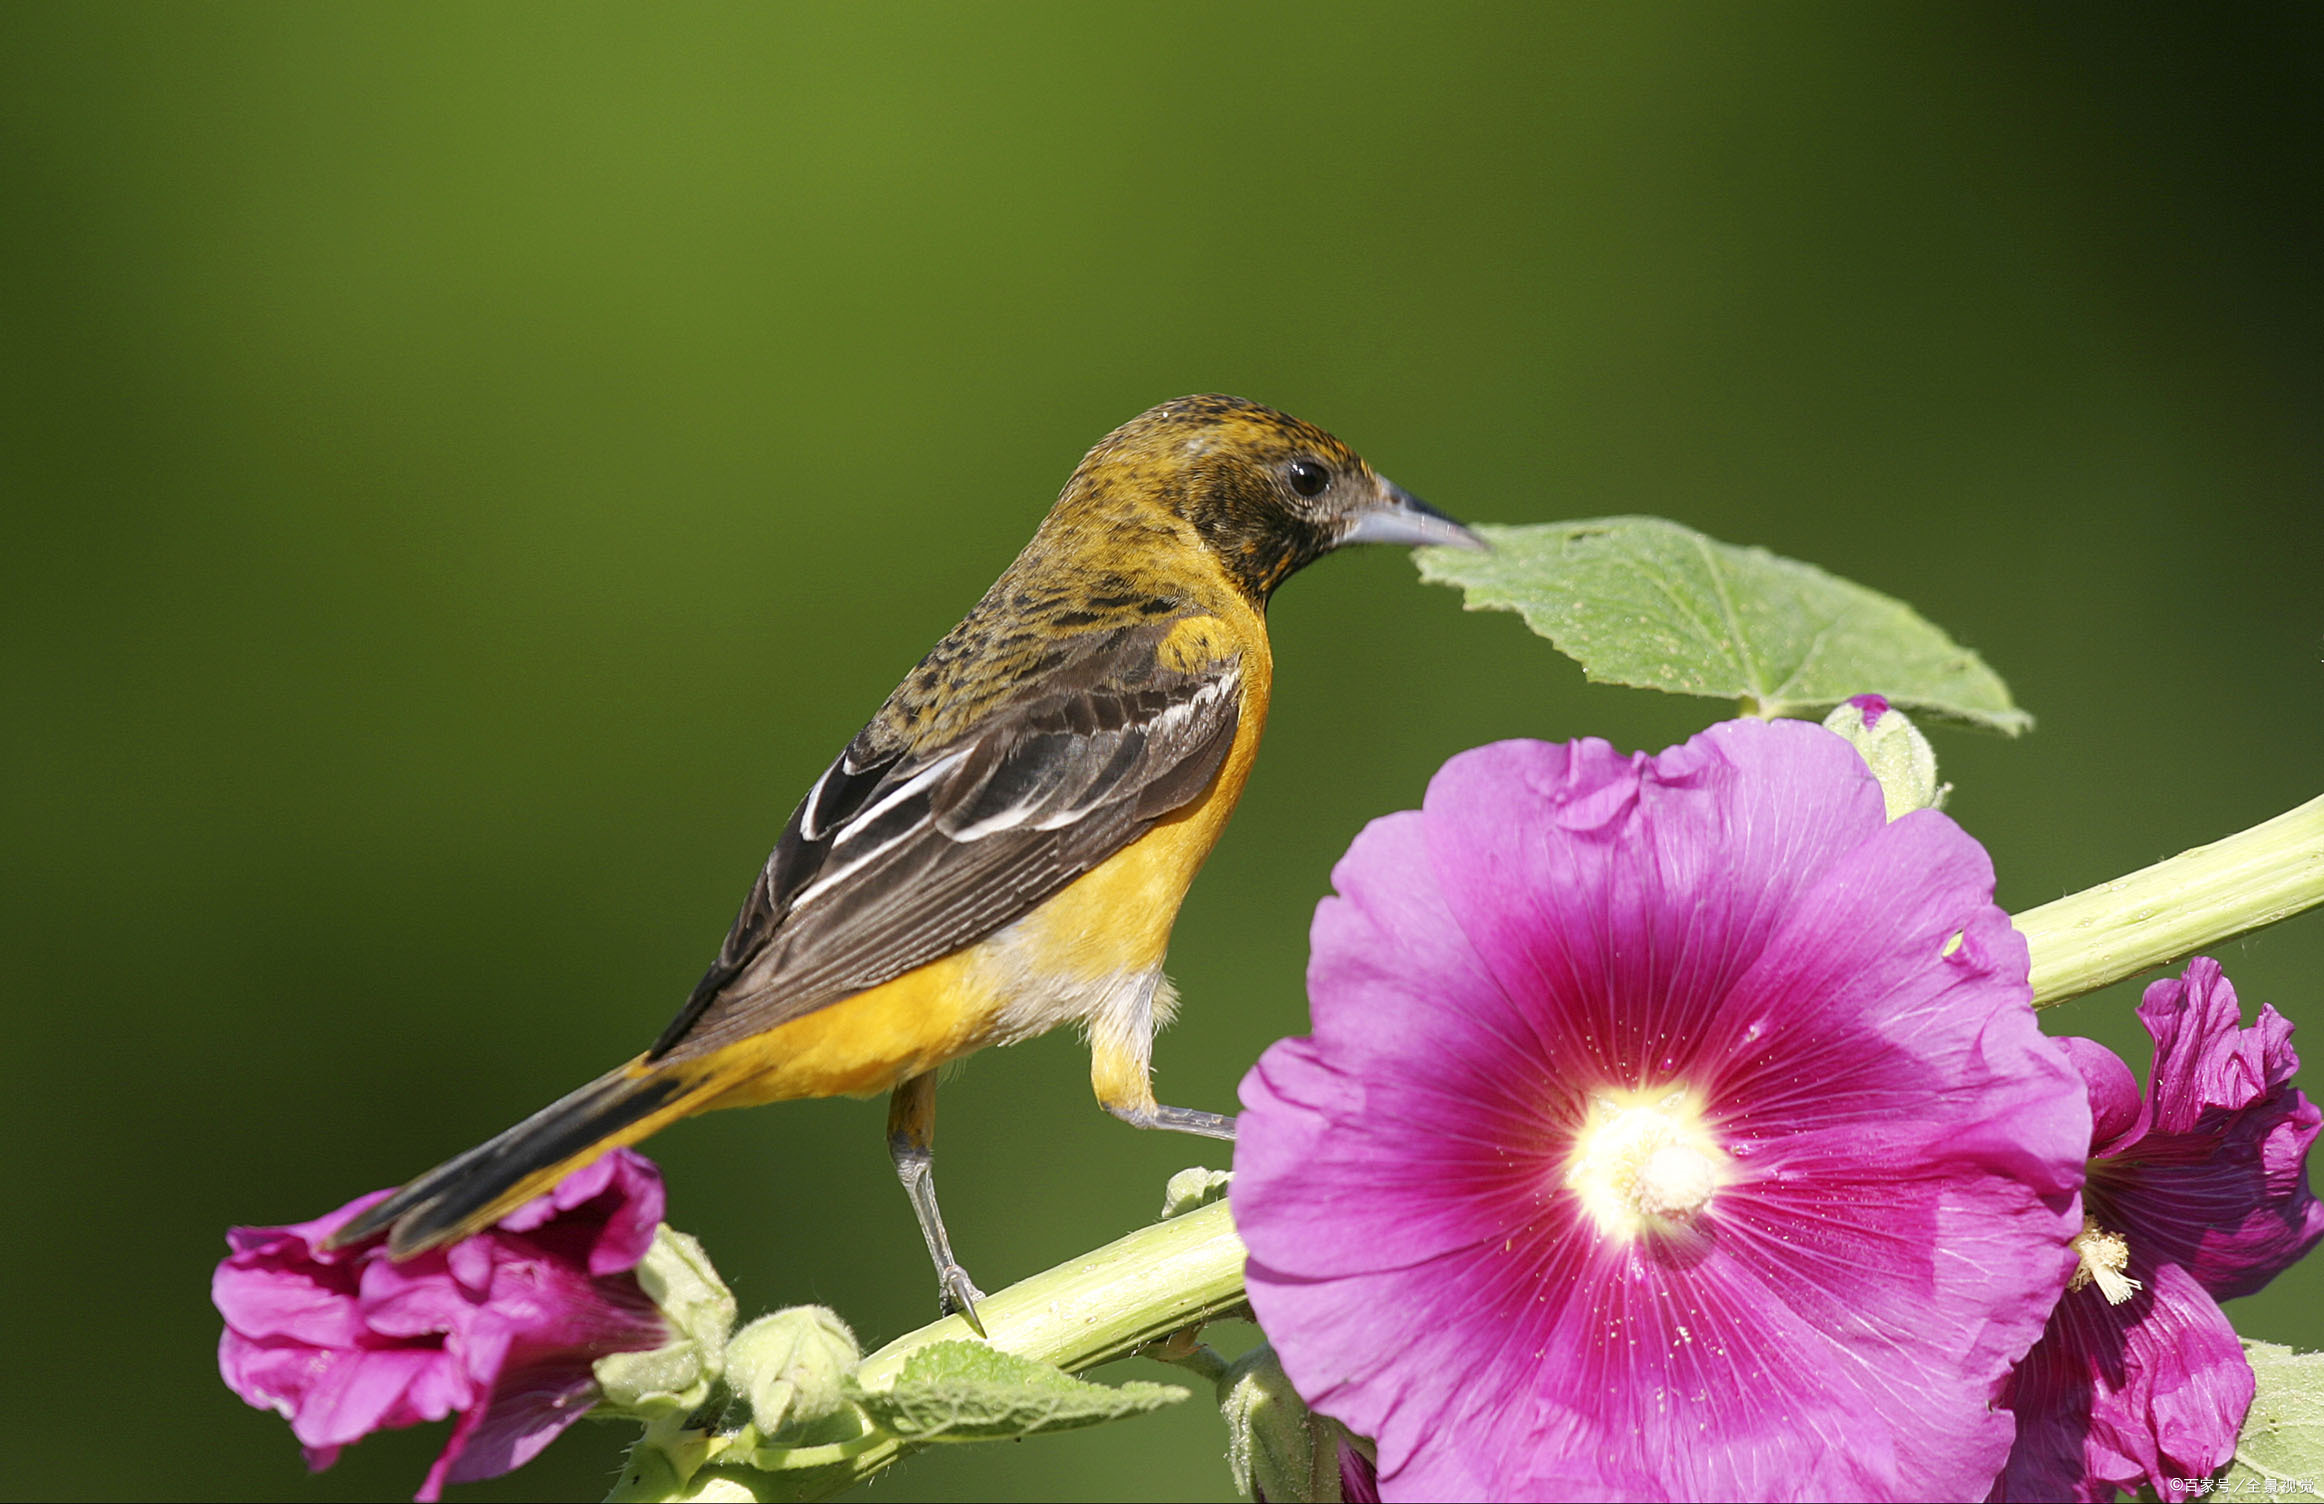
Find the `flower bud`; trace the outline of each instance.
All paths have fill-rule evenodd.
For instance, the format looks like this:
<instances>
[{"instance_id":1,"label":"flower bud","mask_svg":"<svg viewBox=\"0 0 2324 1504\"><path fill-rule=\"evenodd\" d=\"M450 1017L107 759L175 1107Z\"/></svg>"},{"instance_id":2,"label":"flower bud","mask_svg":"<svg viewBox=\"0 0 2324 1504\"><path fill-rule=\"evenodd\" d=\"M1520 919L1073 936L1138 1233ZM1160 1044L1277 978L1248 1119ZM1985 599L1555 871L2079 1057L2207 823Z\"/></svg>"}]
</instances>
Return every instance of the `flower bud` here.
<instances>
[{"instance_id":1,"label":"flower bud","mask_svg":"<svg viewBox=\"0 0 2324 1504\"><path fill-rule=\"evenodd\" d=\"M1168 1220L1189 1213L1224 1197L1232 1178L1232 1172L1193 1166L1175 1173L1166 1184L1165 1202L1159 1219Z\"/></svg>"},{"instance_id":2,"label":"flower bud","mask_svg":"<svg viewBox=\"0 0 2324 1504\"><path fill-rule=\"evenodd\" d=\"M1836 706L1822 724L1854 745L1882 787L1887 818L1893 820L1916 809L1941 808L1951 785L1938 784L1933 750L1922 732L1878 694L1863 694Z\"/></svg>"},{"instance_id":3,"label":"flower bud","mask_svg":"<svg viewBox=\"0 0 2324 1504\"><path fill-rule=\"evenodd\" d=\"M845 1438L820 1434L835 1429L851 1434L857 1429L848 1415L845 1380L860 1359L860 1349L849 1327L831 1310L818 1306L797 1306L758 1318L736 1334L726 1349L728 1386L748 1402L762 1440L771 1445L798 1446Z\"/></svg>"},{"instance_id":4,"label":"flower bud","mask_svg":"<svg viewBox=\"0 0 2324 1504\"><path fill-rule=\"evenodd\" d=\"M1218 1381L1219 1403L1229 1431L1228 1459L1237 1488L1250 1498L1287 1504L1294 1500L1341 1504L1340 1432L1331 1422L1310 1412L1291 1384L1271 1346L1263 1344L1232 1363Z\"/></svg>"},{"instance_id":5,"label":"flower bud","mask_svg":"<svg viewBox=\"0 0 2324 1504\"><path fill-rule=\"evenodd\" d=\"M657 1226L652 1244L635 1272L641 1289L656 1303L676 1334L660 1348L610 1355L594 1364L594 1374L609 1406L643 1419L687 1413L702 1405L724 1370L728 1334L736 1314L736 1302L696 1240L665 1225Z\"/></svg>"}]
</instances>

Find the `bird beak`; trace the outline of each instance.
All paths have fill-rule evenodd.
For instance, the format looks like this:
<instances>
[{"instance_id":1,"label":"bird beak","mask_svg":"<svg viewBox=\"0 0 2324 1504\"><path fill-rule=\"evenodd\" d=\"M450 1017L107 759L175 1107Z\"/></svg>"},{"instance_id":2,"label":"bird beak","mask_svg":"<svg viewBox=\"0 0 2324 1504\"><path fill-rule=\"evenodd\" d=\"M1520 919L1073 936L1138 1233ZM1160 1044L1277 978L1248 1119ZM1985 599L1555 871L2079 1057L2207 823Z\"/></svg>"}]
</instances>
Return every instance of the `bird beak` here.
<instances>
[{"instance_id":1,"label":"bird beak","mask_svg":"<svg viewBox=\"0 0 2324 1504\"><path fill-rule=\"evenodd\" d=\"M1373 543L1412 546L1444 546L1490 552L1490 545L1478 535L1385 479L1380 482L1381 499L1355 513L1337 540L1338 544Z\"/></svg>"}]
</instances>

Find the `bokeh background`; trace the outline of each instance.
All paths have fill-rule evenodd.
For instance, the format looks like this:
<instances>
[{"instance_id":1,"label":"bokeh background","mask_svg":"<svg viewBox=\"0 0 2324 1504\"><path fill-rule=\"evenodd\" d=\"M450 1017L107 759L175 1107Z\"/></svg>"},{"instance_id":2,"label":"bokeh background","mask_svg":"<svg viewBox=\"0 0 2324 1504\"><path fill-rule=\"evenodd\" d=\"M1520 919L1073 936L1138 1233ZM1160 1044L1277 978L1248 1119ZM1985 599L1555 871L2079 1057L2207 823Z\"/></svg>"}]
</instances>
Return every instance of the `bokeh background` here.
<instances>
[{"instance_id":1,"label":"bokeh background","mask_svg":"<svg viewBox=\"0 0 2324 1504\"><path fill-rule=\"evenodd\" d=\"M0 752L9 878L0 941L12 1083L0 1097L17 1190L0 1275L12 1495L364 1498L409 1493L443 1430L377 1438L310 1480L283 1426L217 1384L206 1282L227 1224L303 1219L479 1140L650 1040L700 971L791 804L897 678L1009 561L1086 445L1148 404L1192 390L1246 393L1316 420L1455 516L1508 523L1643 510L1806 559L1905 597L1989 658L2041 722L2024 741L1939 733L1955 814L1993 850L2005 906L2024 908L2264 819L2324 789L2324 377L2323 12L2311 7L1280 5L174 7L20 4L0 8ZM1586 685L1512 616L1470 616L1393 551L1332 558L1277 600L1278 704L1245 809L1187 905L1171 962L1187 1008L1157 1052L1164 1099L1219 1108L1267 1042L1303 1028L1304 928L1334 859L1367 818L1413 803L1441 759L1490 737L1592 735L1659 748L1727 707ZM749 1310L822 1300L877 1343L930 1317L931 1278L884 1155L879 1105L837 1101L696 1120L657 1139L677 1222L703 1236ZM1123 1129L1091 1105L1080 1046L1057 1036L975 1061L944 1090L945 1201L966 1262L990 1285L1034 1272L1146 1220L1198 1144ZM1221 1431L1203 1404L1098 1432L922 1457L876 1485L886 1498L1225 1497ZM2313 915L2224 950L2232 977L2324 1038L2324 922ZM620 1433L583 1427L526 1471L461 1497L595 1496L612 1476ZM2309 1266L2234 1311L2255 1334L2324 1345L2324 1267ZM2124 987L2052 1015L2145 1058Z\"/></svg>"}]
</instances>

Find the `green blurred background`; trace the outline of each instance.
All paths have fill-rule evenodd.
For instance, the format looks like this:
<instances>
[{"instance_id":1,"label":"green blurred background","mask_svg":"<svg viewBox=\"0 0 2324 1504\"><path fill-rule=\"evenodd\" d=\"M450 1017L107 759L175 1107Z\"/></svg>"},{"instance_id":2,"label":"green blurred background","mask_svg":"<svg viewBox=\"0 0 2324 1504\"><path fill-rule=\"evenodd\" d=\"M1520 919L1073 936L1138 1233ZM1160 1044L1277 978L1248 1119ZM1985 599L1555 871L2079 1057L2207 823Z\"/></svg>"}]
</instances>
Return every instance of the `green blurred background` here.
<instances>
[{"instance_id":1,"label":"green blurred background","mask_svg":"<svg viewBox=\"0 0 2324 1504\"><path fill-rule=\"evenodd\" d=\"M9 891L0 948L15 1084L0 1099L24 1197L5 1247L9 1495L371 1498L409 1493L443 1429L373 1439L310 1480L282 1426L218 1385L206 1281L225 1226L309 1217L488 1135L649 1041L700 971L791 804L897 678L1009 561L1086 445L1148 404L1191 390L1242 392L1316 420L1457 517L1513 522L1644 510L1807 559L1907 598L1990 659L2041 721L2030 740L1939 736L1956 815L1993 850L2005 906L2024 908L2253 823L2324 790L2324 322L2319 309L2324 12L2307 5L2164 10L1935 6L114 7L0 7L0 607ZM1176 932L1186 1019L1157 1050L1164 1099L1221 1108L1264 1045L1303 1026L1304 927L1333 860L1368 817L1414 803L1440 760L1486 738L1589 734L1659 748L1726 707L1588 686L1511 616L1468 616L1391 551L1330 559L1276 602L1279 695L1258 777ZM693 1121L654 1141L673 1199L752 1309L827 1301L877 1343L929 1318L934 1292L871 1105L836 1101ZM944 1092L943 1188L963 1257L989 1286L1033 1272L1147 1219L1196 1143L1126 1130L1091 1105L1080 1046L1057 1036L972 1063ZM888 1498L1224 1497L1221 1431L1202 1405L1096 1432L919 1458L876 1486ZM2223 951L2235 980L2317 1030L2324 922L2313 915ZM595 1496L611 1478L621 1433L582 1427L527 1470L464 1497ZM2324 1271L2311 1265L2235 1312L2257 1334L2324 1345ZM2124 987L2053 1016L2145 1058Z\"/></svg>"}]
</instances>

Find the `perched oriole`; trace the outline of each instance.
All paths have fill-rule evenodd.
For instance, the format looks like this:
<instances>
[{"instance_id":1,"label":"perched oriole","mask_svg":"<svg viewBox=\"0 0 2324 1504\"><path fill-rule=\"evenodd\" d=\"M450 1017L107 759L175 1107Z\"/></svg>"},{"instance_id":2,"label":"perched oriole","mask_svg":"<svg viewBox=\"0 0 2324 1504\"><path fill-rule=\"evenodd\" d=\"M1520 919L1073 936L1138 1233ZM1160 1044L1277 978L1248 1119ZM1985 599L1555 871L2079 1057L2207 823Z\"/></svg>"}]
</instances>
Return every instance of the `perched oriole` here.
<instances>
[{"instance_id":1,"label":"perched oriole","mask_svg":"<svg viewBox=\"0 0 2324 1504\"><path fill-rule=\"evenodd\" d=\"M950 1250L931 1180L936 1070L962 1055L1076 1022L1089 1034L1095 1096L1129 1123L1232 1138L1230 1117L1157 1104L1150 1083L1151 1038L1175 1007L1161 964L1177 909L1245 786L1268 707L1272 663L1263 612L1273 590L1292 572L1344 543L1483 545L1471 533L1379 476L1330 434L1237 397L1192 396L1151 409L1102 439L1078 466L1031 542L961 623L914 668L795 809L710 968L648 1051L407 1185L348 1225L334 1241L352 1243L387 1229L391 1253L403 1256L471 1234L601 1154L705 1109L891 1090L890 1147L935 1262L946 1306L973 1315L977 1291Z\"/></svg>"}]
</instances>

